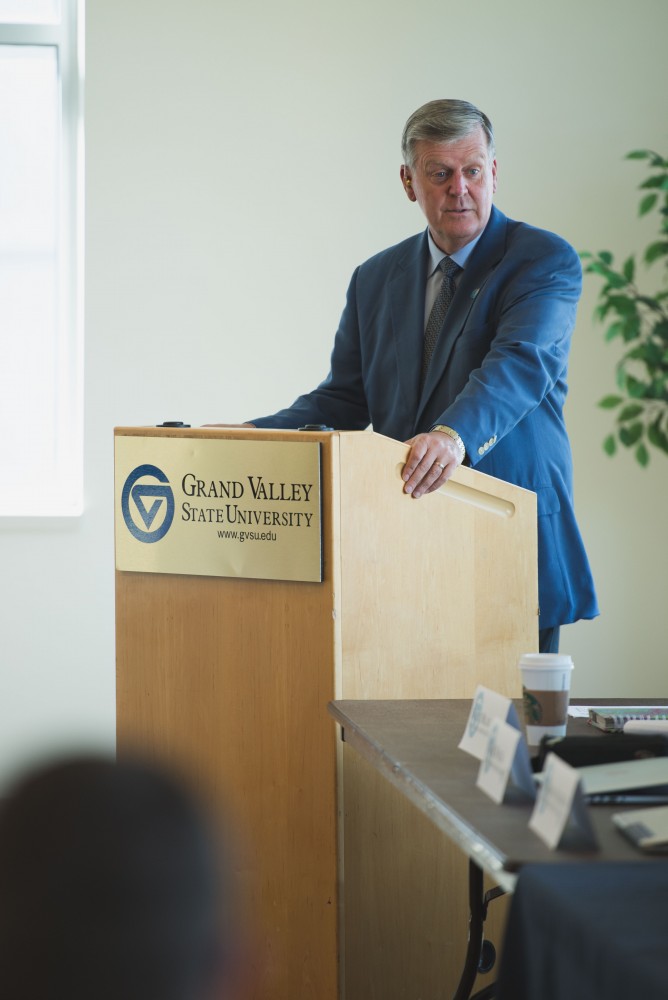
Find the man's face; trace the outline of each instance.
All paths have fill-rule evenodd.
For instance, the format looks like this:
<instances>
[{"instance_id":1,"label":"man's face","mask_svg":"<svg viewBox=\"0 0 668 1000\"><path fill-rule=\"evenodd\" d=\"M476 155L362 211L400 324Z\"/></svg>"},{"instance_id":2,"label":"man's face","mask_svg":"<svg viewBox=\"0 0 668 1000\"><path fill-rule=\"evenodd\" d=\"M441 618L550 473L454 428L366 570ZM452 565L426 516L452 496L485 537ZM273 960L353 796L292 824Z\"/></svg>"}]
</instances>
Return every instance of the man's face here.
<instances>
[{"instance_id":1,"label":"man's face","mask_svg":"<svg viewBox=\"0 0 668 1000\"><path fill-rule=\"evenodd\" d=\"M482 232L490 217L493 195L496 190L496 159L490 159L484 131L479 127L469 135L450 143L435 143L423 140L416 143L413 167L405 165L401 167L401 179L409 199L417 202L427 220L434 241L446 254L452 254L470 242Z\"/></svg>"}]
</instances>

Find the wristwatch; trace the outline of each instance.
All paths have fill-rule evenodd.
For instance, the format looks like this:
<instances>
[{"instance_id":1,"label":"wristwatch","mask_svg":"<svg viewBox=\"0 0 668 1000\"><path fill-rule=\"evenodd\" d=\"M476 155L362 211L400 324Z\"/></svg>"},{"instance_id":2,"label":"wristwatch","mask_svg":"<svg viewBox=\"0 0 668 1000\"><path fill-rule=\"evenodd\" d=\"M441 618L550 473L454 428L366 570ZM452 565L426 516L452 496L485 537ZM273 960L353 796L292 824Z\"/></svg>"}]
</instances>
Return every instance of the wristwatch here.
<instances>
[{"instance_id":1,"label":"wristwatch","mask_svg":"<svg viewBox=\"0 0 668 1000\"><path fill-rule=\"evenodd\" d=\"M458 448L460 455L460 463L463 462L466 455L466 449L463 441L459 434L452 428L445 425L437 424L432 427L431 431L441 432L449 436L454 441Z\"/></svg>"}]
</instances>

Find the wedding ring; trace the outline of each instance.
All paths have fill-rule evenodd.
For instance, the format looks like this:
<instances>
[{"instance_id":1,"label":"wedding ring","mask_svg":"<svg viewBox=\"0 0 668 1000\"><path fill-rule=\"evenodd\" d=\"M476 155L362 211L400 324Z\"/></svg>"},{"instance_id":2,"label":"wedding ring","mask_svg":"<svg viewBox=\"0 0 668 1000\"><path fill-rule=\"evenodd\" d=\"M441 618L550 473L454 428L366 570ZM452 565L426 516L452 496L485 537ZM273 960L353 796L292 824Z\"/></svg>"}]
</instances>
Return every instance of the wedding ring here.
<instances>
[{"instance_id":1,"label":"wedding ring","mask_svg":"<svg viewBox=\"0 0 668 1000\"><path fill-rule=\"evenodd\" d=\"M442 469L445 469L445 465L439 462L435 462L434 464L438 466Z\"/></svg>"}]
</instances>

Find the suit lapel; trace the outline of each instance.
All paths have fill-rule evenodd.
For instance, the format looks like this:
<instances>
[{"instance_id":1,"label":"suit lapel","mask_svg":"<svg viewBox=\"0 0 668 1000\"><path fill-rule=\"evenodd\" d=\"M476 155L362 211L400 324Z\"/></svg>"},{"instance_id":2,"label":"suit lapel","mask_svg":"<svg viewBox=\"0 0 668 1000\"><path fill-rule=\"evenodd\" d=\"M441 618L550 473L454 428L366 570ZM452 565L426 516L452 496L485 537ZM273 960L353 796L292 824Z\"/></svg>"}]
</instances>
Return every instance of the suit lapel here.
<instances>
[{"instance_id":1,"label":"suit lapel","mask_svg":"<svg viewBox=\"0 0 668 1000\"><path fill-rule=\"evenodd\" d=\"M424 328L424 309L426 274L427 237L426 232L416 238L397 265L389 286L393 339L397 362L397 375L409 413L414 413L418 403L418 399Z\"/></svg>"},{"instance_id":2,"label":"suit lapel","mask_svg":"<svg viewBox=\"0 0 668 1000\"><path fill-rule=\"evenodd\" d=\"M505 252L507 218L493 206L489 222L486 228L468 260L449 309L433 355L429 370L420 399L416 419L416 427L431 395L441 381L450 359L456 341L462 334L469 314L474 302Z\"/></svg>"}]
</instances>

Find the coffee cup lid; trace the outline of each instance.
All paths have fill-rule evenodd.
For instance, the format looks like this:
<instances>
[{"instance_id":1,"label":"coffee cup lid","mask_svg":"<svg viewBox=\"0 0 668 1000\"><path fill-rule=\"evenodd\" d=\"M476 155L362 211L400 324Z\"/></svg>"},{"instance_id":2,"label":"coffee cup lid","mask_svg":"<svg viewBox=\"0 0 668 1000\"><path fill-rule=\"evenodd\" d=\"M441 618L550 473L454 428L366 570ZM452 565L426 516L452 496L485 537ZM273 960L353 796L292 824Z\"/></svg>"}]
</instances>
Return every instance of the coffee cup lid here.
<instances>
[{"instance_id":1,"label":"coffee cup lid","mask_svg":"<svg viewBox=\"0 0 668 1000\"><path fill-rule=\"evenodd\" d=\"M519 667L544 668L552 668L573 669L573 662L571 656L567 654L555 653L524 653L520 658Z\"/></svg>"}]
</instances>

